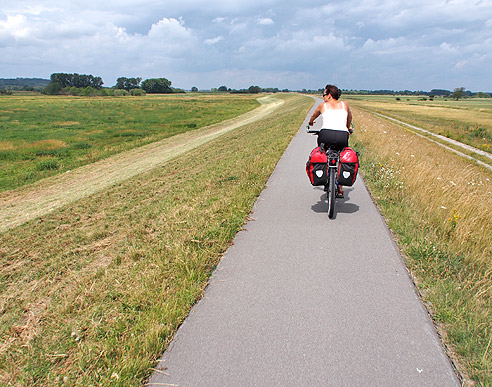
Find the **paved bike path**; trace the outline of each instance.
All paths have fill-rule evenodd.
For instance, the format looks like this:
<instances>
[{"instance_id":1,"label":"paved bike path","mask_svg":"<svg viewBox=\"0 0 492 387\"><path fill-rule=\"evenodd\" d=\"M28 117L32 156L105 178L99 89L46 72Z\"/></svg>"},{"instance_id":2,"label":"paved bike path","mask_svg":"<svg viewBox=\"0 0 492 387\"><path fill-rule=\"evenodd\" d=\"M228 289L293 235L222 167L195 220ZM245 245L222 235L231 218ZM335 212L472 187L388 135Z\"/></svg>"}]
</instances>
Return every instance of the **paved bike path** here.
<instances>
[{"instance_id":1,"label":"paved bike path","mask_svg":"<svg viewBox=\"0 0 492 387\"><path fill-rule=\"evenodd\" d=\"M385 225L360 178L352 188L345 188L346 199L337 199L336 219L328 219L326 196L322 189L310 186L304 168L309 151L314 147L316 138L304 132L303 126L284 154L255 205L251 219L237 236L215 271L203 298L194 308L177 333L148 385L211 386L354 386L366 385L450 386L459 385L451 364L445 355L430 318L418 297L397 249Z\"/></svg>"}]
</instances>

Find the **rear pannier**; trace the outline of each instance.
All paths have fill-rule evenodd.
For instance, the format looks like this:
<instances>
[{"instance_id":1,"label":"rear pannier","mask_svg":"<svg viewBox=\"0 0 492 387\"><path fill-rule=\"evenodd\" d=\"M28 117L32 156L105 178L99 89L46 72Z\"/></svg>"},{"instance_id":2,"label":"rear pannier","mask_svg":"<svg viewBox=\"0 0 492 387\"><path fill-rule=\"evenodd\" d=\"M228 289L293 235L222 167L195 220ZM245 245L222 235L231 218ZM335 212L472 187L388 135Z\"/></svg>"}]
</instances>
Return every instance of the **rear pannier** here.
<instances>
[{"instance_id":1,"label":"rear pannier","mask_svg":"<svg viewBox=\"0 0 492 387\"><path fill-rule=\"evenodd\" d=\"M306 171L309 179L312 185L315 186L325 185L328 181L327 164L327 157L325 153L319 147L315 147L312 151L306 164Z\"/></svg>"},{"instance_id":2,"label":"rear pannier","mask_svg":"<svg viewBox=\"0 0 492 387\"><path fill-rule=\"evenodd\" d=\"M357 176L359 165L358 155L351 147L346 147L340 154L340 162L338 171L337 180L340 185L347 186L352 186L355 182Z\"/></svg>"}]
</instances>

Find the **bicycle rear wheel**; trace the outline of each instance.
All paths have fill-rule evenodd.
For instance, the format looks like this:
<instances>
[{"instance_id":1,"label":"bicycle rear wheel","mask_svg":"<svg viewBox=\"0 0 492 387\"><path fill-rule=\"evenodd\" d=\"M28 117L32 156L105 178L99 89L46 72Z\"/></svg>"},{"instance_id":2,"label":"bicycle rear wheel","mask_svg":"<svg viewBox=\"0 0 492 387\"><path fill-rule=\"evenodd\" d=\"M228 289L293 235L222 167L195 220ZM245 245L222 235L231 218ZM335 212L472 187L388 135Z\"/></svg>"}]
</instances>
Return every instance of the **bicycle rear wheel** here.
<instances>
[{"instance_id":1,"label":"bicycle rear wheel","mask_svg":"<svg viewBox=\"0 0 492 387\"><path fill-rule=\"evenodd\" d=\"M334 216L335 212L335 200L336 190L335 175L335 171L333 168L329 168L329 180L327 193L328 205L328 215L331 220Z\"/></svg>"}]
</instances>

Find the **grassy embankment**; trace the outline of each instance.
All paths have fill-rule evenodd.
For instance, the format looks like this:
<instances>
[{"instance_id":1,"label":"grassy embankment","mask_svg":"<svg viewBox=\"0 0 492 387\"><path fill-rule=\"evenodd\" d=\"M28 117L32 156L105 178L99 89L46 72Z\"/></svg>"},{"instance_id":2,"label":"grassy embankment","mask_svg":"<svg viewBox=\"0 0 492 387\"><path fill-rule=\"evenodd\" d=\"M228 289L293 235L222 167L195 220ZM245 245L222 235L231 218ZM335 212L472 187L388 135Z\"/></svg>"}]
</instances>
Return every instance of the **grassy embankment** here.
<instances>
[{"instance_id":1,"label":"grassy embankment","mask_svg":"<svg viewBox=\"0 0 492 387\"><path fill-rule=\"evenodd\" d=\"M163 95L157 96L110 98L54 97L44 96L0 96L0 192L34 182L43 178L88 164L117 153L184 132L225 120L257 107L258 103L251 96L207 95Z\"/></svg>"},{"instance_id":2,"label":"grassy embankment","mask_svg":"<svg viewBox=\"0 0 492 387\"><path fill-rule=\"evenodd\" d=\"M276 95L286 102L265 120L239 128L198 148L196 152L182 156L163 166L122 183L109 190L54 211L48 215L2 234L0 245L0 371L0 383L22 386L91 385L138 386L149 376L157 360L191 307L201 295L211 272L243 224L253 204L284 150L299 127L313 102L311 98L294 95Z\"/></svg>"},{"instance_id":3,"label":"grassy embankment","mask_svg":"<svg viewBox=\"0 0 492 387\"><path fill-rule=\"evenodd\" d=\"M465 123L473 115L477 127L488 128L492 119L492 109L480 114L464 105L443 113L441 119L445 126L438 127L437 109L413 105L409 107L389 102L381 103L352 101L357 132L353 144L362 154L362 169L365 180L395 236L406 258L406 262L438 326L444 341L468 384L492 385L492 178L492 173L422 138L418 137L397 125L368 113L365 109L371 109L407 121L407 114L413 117L413 123L427 128L435 126L434 131L445 131L453 117L458 117L453 127L467 131ZM458 138L468 138L456 128Z\"/></svg>"},{"instance_id":4,"label":"grassy embankment","mask_svg":"<svg viewBox=\"0 0 492 387\"><path fill-rule=\"evenodd\" d=\"M362 98L354 97L352 104L371 111L378 112L405 122L464 143L492 154L492 99L471 99L456 101L439 98L432 100L423 100L417 97L406 98L402 96L399 102L393 97L372 96L366 97L362 103Z\"/></svg>"}]
</instances>

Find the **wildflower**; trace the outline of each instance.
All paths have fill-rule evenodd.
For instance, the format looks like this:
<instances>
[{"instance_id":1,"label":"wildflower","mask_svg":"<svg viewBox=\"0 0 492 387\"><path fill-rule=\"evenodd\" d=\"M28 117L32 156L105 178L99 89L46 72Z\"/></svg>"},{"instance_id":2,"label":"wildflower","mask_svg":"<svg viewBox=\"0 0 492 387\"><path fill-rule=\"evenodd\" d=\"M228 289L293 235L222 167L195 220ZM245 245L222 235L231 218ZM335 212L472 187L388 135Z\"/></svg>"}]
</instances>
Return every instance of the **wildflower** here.
<instances>
[{"instance_id":1,"label":"wildflower","mask_svg":"<svg viewBox=\"0 0 492 387\"><path fill-rule=\"evenodd\" d=\"M447 209L447 207L443 206L441 206L441 209Z\"/></svg>"},{"instance_id":2,"label":"wildflower","mask_svg":"<svg viewBox=\"0 0 492 387\"><path fill-rule=\"evenodd\" d=\"M455 185L457 184L452 181L450 181L450 185L451 183L453 186L457 186Z\"/></svg>"},{"instance_id":3,"label":"wildflower","mask_svg":"<svg viewBox=\"0 0 492 387\"><path fill-rule=\"evenodd\" d=\"M452 227L456 227L456 226L458 222L461 218L461 217L458 213L456 209L454 209L448 221L451 225Z\"/></svg>"}]
</instances>

